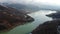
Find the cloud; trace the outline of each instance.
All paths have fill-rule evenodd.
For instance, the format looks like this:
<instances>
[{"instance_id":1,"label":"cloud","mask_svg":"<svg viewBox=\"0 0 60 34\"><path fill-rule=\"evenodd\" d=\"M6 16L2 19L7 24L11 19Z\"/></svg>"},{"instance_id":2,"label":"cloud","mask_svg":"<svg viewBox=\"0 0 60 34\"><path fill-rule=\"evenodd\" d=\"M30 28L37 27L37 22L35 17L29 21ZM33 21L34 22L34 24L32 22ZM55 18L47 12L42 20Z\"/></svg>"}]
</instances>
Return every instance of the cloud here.
<instances>
[{"instance_id":1,"label":"cloud","mask_svg":"<svg viewBox=\"0 0 60 34\"><path fill-rule=\"evenodd\" d=\"M12 3L19 3L26 4L30 4L32 0L0 0L0 2L3 2L1 3L5 2L9 3L7 2Z\"/></svg>"},{"instance_id":2,"label":"cloud","mask_svg":"<svg viewBox=\"0 0 60 34\"><path fill-rule=\"evenodd\" d=\"M7 2L16 3L27 4L42 4L53 5L60 5L60 0L0 0L0 2Z\"/></svg>"}]
</instances>

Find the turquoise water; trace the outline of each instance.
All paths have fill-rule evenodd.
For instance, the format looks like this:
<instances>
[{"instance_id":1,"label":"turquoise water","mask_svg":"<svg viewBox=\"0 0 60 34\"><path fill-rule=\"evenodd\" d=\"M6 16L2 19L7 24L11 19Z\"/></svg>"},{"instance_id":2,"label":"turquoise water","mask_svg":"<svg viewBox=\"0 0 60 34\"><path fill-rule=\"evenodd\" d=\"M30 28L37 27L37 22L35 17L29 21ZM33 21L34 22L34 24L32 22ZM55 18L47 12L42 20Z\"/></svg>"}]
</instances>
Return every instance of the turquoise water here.
<instances>
[{"instance_id":1,"label":"turquoise water","mask_svg":"<svg viewBox=\"0 0 60 34\"><path fill-rule=\"evenodd\" d=\"M41 10L33 13L27 14L29 15L35 19L35 21L31 23L26 24L18 26L11 30L7 32L1 33L0 34L28 34L34 30L38 25L44 23L45 21L49 21L53 19L51 18L50 18L44 15L47 15L45 14L55 13L55 11L51 11L47 10L49 11L42 10L44 11Z\"/></svg>"}]
</instances>

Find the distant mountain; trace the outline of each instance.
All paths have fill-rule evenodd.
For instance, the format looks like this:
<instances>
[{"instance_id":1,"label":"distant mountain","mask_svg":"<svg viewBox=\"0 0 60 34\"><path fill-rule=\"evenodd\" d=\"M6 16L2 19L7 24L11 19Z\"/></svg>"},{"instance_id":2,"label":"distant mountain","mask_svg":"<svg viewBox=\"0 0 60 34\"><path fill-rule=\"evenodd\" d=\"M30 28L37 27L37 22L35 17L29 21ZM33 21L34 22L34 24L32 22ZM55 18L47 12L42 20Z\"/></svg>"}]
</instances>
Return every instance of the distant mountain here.
<instances>
[{"instance_id":1,"label":"distant mountain","mask_svg":"<svg viewBox=\"0 0 60 34\"><path fill-rule=\"evenodd\" d=\"M60 12L60 7L58 6L44 5L43 4L39 5L35 5L29 4L28 5L16 3L1 3L4 5L15 8L20 10L24 10L32 12L32 11L36 12L34 11L45 10L57 10L55 11L59 10Z\"/></svg>"},{"instance_id":2,"label":"distant mountain","mask_svg":"<svg viewBox=\"0 0 60 34\"><path fill-rule=\"evenodd\" d=\"M15 3L17 4L10 3L12 4L5 3L1 3L4 5L15 8L21 10L33 11L37 11L41 9L37 6L31 5L27 5L19 4Z\"/></svg>"}]
</instances>

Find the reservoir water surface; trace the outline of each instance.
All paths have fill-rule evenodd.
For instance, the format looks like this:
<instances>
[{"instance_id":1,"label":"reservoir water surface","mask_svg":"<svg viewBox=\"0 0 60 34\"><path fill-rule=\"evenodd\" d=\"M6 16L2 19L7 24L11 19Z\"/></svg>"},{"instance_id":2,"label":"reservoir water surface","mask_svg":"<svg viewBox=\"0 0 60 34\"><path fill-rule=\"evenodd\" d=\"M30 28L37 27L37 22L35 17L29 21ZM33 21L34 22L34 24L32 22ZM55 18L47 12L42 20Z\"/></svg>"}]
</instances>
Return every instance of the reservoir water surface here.
<instances>
[{"instance_id":1,"label":"reservoir water surface","mask_svg":"<svg viewBox=\"0 0 60 34\"><path fill-rule=\"evenodd\" d=\"M28 34L32 31L38 26L41 24L45 23L44 22L52 20L52 18L47 17L46 14L55 13L57 12L55 11L45 10L42 10L38 11L28 14L29 15L35 19L35 21L33 21L33 22L22 25L18 26L11 30L7 32L1 33L0 34Z\"/></svg>"}]
</instances>

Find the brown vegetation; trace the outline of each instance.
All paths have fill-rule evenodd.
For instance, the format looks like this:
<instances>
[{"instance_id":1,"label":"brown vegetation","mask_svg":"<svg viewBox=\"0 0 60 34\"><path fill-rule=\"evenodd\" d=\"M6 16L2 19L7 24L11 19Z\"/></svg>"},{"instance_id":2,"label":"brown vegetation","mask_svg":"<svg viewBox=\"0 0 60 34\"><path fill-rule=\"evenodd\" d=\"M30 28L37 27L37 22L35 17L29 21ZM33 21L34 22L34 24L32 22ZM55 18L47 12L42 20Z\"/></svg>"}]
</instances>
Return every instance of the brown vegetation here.
<instances>
[{"instance_id":1,"label":"brown vegetation","mask_svg":"<svg viewBox=\"0 0 60 34\"><path fill-rule=\"evenodd\" d=\"M1 6L0 4L0 31L6 31L11 29L18 25L24 24L25 23L34 21L34 19L21 11L19 11L13 8Z\"/></svg>"}]
</instances>

